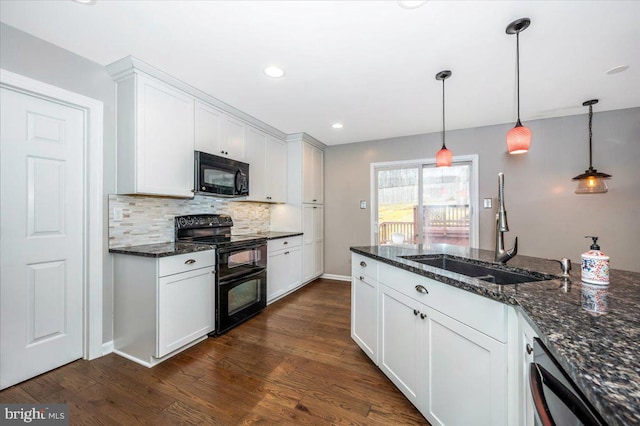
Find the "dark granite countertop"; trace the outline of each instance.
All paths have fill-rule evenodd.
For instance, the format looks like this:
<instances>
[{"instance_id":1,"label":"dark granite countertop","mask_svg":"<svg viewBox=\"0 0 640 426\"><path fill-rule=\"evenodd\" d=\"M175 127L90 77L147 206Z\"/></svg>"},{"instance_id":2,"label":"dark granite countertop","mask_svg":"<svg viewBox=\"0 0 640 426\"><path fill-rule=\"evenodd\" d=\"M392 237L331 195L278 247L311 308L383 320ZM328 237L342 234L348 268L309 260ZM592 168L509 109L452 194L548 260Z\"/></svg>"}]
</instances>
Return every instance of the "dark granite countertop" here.
<instances>
[{"instance_id":1,"label":"dark granite countertop","mask_svg":"<svg viewBox=\"0 0 640 426\"><path fill-rule=\"evenodd\" d=\"M303 233L301 232L296 232L276 231L271 231L267 232L254 234L256 235L263 236L268 240L272 240L286 238L303 235Z\"/></svg>"},{"instance_id":2,"label":"dark granite countertop","mask_svg":"<svg viewBox=\"0 0 640 426\"><path fill-rule=\"evenodd\" d=\"M150 257L164 257L214 249L216 248L216 244L198 244L182 242L170 242L166 243L162 243L124 247L113 248L109 249L109 253L114 253ZM292 232L270 231L270 232L251 234L246 234L253 236L257 239L261 239L272 240L302 235L302 232Z\"/></svg>"},{"instance_id":3,"label":"dark granite countertop","mask_svg":"<svg viewBox=\"0 0 640 426\"><path fill-rule=\"evenodd\" d=\"M580 282L580 264L572 264L572 277L568 286L562 279L513 285L497 285L407 260L400 257L410 255L444 253L485 262L493 262L493 251L466 248L440 244L429 246L417 245L352 247L351 251L483 296L516 306L528 321L565 370L607 422L612 425L640 424L640 273L612 269L610 273L610 285L606 287L591 286ZM508 267L519 268L546 274L560 275L559 264L544 259L519 255L508 262ZM582 307L583 295L592 294L599 288L600 306L605 313L597 314Z\"/></svg>"},{"instance_id":4,"label":"dark granite countertop","mask_svg":"<svg viewBox=\"0 0 640 426\"><path fill-rule=\"evenodd\" d=\"M173 242L163 243L114 248L109 249L109 253L113 253L148 257L164 257L184 254L215 249L216 245Z\"/></svg>"}]
</instances>

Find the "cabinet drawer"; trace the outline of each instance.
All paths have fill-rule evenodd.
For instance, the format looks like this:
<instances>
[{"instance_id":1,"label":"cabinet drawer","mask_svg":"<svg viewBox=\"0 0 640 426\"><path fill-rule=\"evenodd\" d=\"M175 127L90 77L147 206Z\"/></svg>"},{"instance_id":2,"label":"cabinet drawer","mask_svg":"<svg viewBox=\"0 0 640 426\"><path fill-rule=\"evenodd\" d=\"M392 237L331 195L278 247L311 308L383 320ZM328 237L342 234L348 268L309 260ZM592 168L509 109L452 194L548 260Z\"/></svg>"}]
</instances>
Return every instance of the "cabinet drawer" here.
<instances>
[{"instance_id":1,"label":"cabinet drawer","mask_svg":"<svg viewBox=\"0 0 640 426\"><path fill-rule=\"evenodd\" d=\"M378 279L378 261L358 254L352 253L352 276L357 277L363 276L367 276L376 280Z\"/></svg>"},{"instance_id":2,"label":"cabinet drawer","mask_svg":"<svg viewBox=\"0 0 640 426\"><path fill-rule=\"evenodd\" d=\"M273 240L268 240L268 253L289 248L301 246L302 242L302 236L295 236L293 237L281 238Z\"/></svg>"},{"instance_id":3,"label":"cabinet drawer","mask_svg":"<svg viewBox=\"0 0 640 426\"><path fill-rule=\"evenodd\" d=\"M502 303L434 280L420 275L384 264L379 266L379 282L384 284L409 297L443 313L501 342L507 342L507 328L506 305ZM427 293L418 291L416 286L422 286Z\"/></svg>"},{"instance_id":4,"label":"cabinet drawer","mask_svg":"<svg viewBox=\"0 0 640 426\"><path fill-rule=\"evenodd\" d=\"M170 275L206 267L215 266L215 250L208 250L206 251L196 252L173 256L159 258L158 273L159 277Z\"/></svg>"}]
</instances>

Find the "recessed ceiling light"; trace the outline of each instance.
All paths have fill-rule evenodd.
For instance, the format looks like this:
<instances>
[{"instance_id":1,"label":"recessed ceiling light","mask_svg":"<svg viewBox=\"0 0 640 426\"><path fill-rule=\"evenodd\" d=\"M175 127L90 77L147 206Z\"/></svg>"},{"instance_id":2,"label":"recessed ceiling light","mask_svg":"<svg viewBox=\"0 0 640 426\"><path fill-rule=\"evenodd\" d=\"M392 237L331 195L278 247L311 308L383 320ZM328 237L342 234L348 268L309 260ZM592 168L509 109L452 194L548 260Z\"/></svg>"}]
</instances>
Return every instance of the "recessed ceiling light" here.
<instances>
[{"instance_id":1,"label":"recessed ceiling light","mask_svg":"<svg viewBox=\"0 0 640 426\"><path fill-rule=\"evenodd\" d=\"M399 1L397 2L400 7L404 9L415 9L420 7L427 3L429 1Z\"/></svg>"},{"instance_id":2,"label":"recessed ceiling light","mask_svg":"<svg viewBox=\"0 0 640 426\"><path fill-rule=\"evenodd\" d=\"M284 70L276 66L270 66L264 69L264 73L269 76L275 78L279 78L284 76L285 74Z\"/></svg>"},{"instance_id":3,"label":"recessed ceiling light","mask_svg":"<svg viewBox=\"0 0 640 426\"><path fill-rule=\"evenodd\" d=\"M617 74L625 71L630 67L627 65L620 65L622 66L618 66L611 69L606 72L609 75Z\"/></svg>"},{"instance_id":4,"label":"recessed ceiling light","mask_svg":"<svg viewBox=\"0 0 640 426\"><path fill-rule=\"evenodd\" d=\"M97 0L71 0L74 2L85 5L92 5L96 4Z\"/></svg>"},{"instance_id":5,"label":"recessed ceiling light","mask_svg":"<svg viewBox=\"0 0 640 426\"><path fill-rule=\"evenodd\" d=\"M337 122L337 123L332 124L332 128L337 129L341 129L345 126L341 123Z\"/></svg>"}]
</instances>

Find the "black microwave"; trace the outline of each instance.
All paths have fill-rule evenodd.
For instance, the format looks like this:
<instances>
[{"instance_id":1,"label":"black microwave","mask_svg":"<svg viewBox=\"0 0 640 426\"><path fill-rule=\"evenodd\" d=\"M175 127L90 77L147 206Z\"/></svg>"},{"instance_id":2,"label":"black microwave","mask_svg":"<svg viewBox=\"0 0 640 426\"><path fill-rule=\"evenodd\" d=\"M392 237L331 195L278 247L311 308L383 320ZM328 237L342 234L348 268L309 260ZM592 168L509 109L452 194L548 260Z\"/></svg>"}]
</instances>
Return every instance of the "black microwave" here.
<instances>
[{"instance_id":1,"label":"black microwave","mask_svg":"<svg viewBox=\"0 0 640 426\"><path fill-rule=\"evenodd\" d=\"M195 193L203 195L209 195L221 197L243 197L249 195L249 164L199 151L195 151Z\"/></svg>"}]
</instances>

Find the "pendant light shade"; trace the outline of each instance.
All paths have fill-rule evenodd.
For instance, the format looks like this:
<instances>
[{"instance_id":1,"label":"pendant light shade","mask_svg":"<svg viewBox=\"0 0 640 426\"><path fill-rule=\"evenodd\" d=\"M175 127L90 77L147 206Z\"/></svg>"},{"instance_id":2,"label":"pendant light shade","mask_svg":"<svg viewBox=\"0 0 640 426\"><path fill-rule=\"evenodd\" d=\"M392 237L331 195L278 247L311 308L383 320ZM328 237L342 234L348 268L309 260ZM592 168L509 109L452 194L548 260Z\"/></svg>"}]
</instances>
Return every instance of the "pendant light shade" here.
<instances>
[{"instance_id":1,"label":"pendant light shade","mask_svg":"<svg viewBox=\"0 0 640 426\"><path fill-rule=\"evenodd\" d=\"M451 166L452 162L453 154L450 150L446 148L445 141L445 93L444 88L445 84L445 80L451 76L452 72L449 70L445 70L436 74L435 78L442 81L442 93L443 91L442 100L442 118L443 122L442 139L442 147L440 151L436 154L436 167L446 167Z\"/></svg>"},{"instance_id":2,"label":"pendant light shade","mask_svg":"<svg viewBox=\"0 0 640 426\"><path fill-rule=\"evenodd\" d=\"M508 132L507 137L507 146L510 154L520 154L528 152L532 137L530 129L522 125L520 118L520 98L519 75L519 33L529 27L530 23L530 18L521 18L509 24L506 29L506 34L516 34L517 46L516 54L517 58L517 121L515 127Z\"/></svg>"},{"instance_id":3,"label":"pendant light shade","mask_svg":"<svg viewBox=\"0 0 640 426\"><path fill-rule=\"evenodd\" d=\"M613 176L599 172L592 167L592 123L593 113L592 109L594 104L595 104L599 101L596 99L584 102L583 106L589 106L589 167L584 173L572 178L578 181L578 186L575 191L576 194L584 194L605 193L609 190L605 181Z\"/></svg>"}]
</instances>

